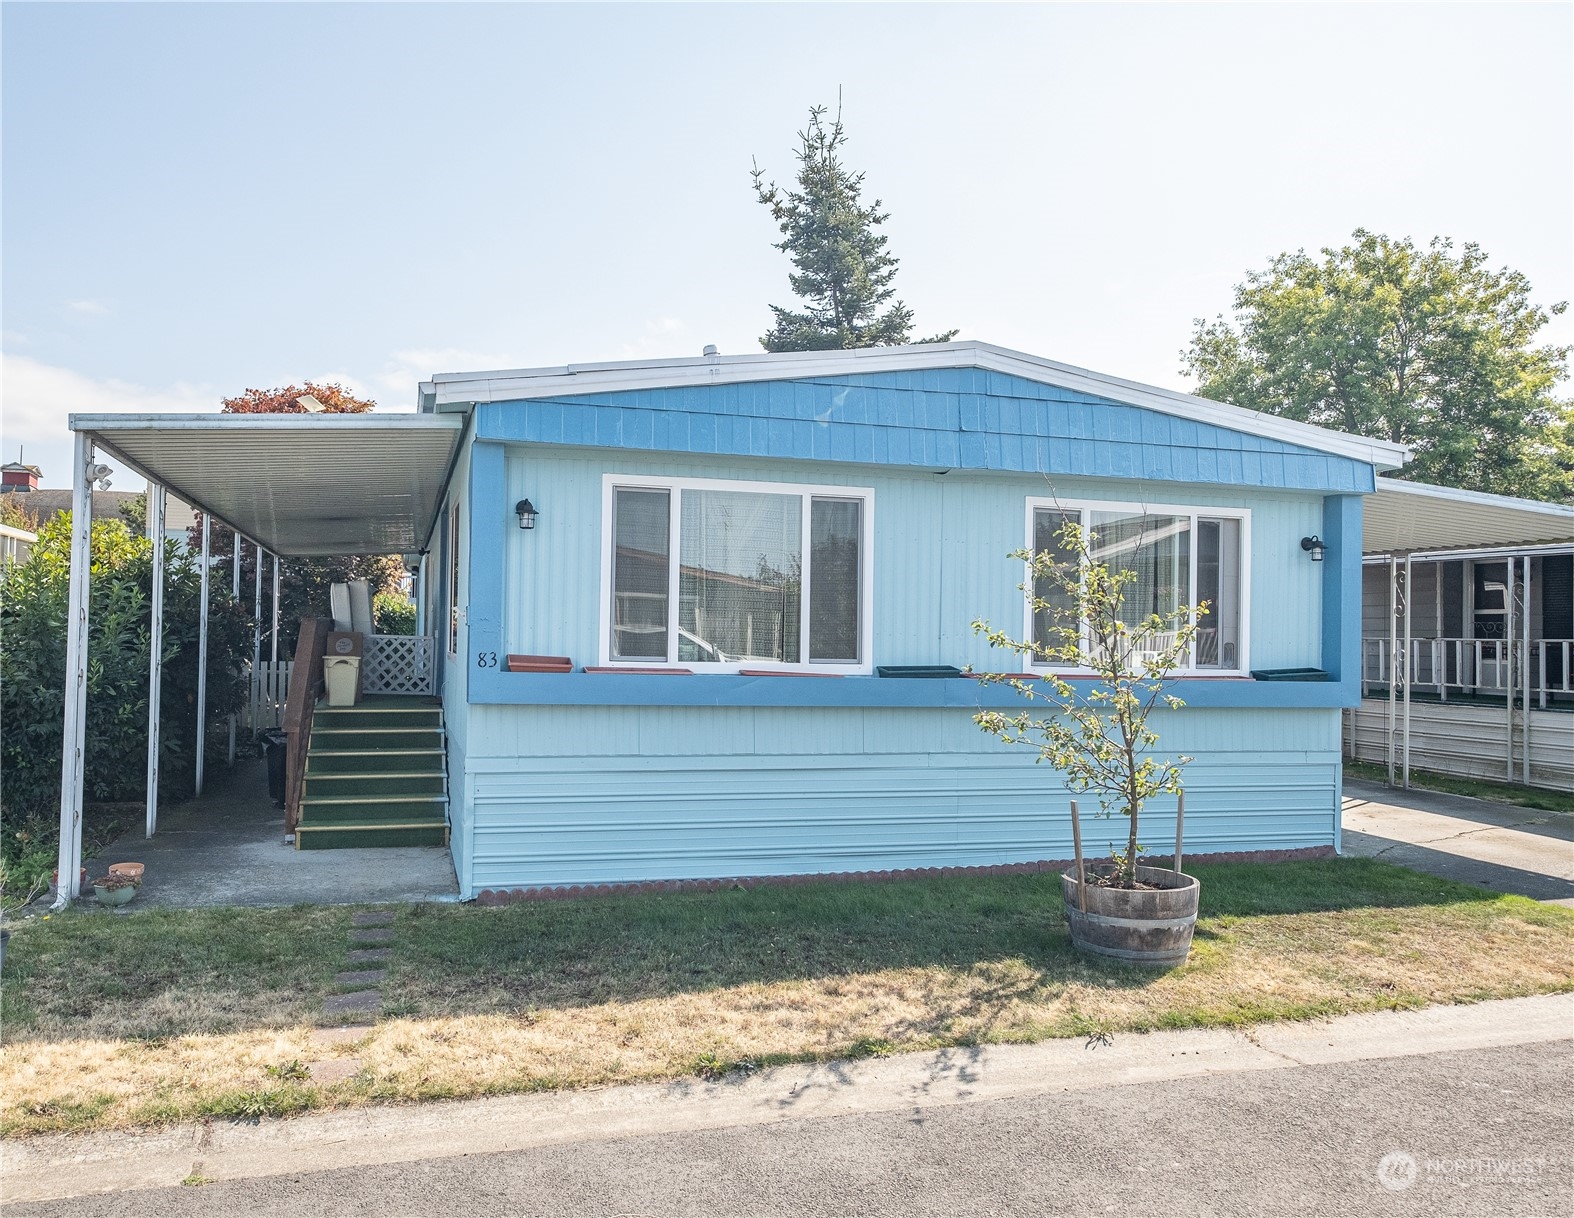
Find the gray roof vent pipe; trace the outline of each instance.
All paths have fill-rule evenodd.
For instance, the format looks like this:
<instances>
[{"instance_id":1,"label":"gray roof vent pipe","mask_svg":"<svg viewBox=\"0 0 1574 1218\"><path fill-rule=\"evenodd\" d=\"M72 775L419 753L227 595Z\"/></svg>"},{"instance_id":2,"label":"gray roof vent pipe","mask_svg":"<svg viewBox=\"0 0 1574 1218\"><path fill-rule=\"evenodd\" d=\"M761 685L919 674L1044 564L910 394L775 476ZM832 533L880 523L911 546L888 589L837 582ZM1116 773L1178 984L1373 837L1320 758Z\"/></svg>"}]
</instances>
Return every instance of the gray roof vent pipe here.
<instances>
[{"instance_id":1,"label":"gray roof vent pipe","mask_svg":"<svg viewBox=\"0 0 1574 1218\"><path fill-rule=\"evenodd\" d=\"M714 344L707 344L703 347L702 354L705 357L717 357L719 354L719 348Z\"/></svg>"}]
</instances>

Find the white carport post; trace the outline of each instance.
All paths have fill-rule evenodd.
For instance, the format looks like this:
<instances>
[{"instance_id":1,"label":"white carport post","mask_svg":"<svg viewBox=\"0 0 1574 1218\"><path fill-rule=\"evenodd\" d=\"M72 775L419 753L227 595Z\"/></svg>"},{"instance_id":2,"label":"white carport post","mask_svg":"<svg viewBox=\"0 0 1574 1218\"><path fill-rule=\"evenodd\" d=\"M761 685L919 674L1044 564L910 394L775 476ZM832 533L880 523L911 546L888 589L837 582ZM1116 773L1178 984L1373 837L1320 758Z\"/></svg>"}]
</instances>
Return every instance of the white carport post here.
<instances>
[{"instance_id":1,"label":"white carport post","mask_svg":"<svg viewBox=\"0 0 1574 1218\"><path fill-rule=\"evenodd\" d=\"M195 743L195 795L199 797L203 794L205 771L206 700L207 686L208 626L211 574L211 516L204 512L203 521L200 578L198 665L196 708L197 717Z\"/></svg>"},{"instance_id":2,"label":"white carport post","mask_svg":"<svg viewBox=\"0 0 1574 1218\"><path fill-rule=\"evenodd\" d=\"M417 637L423 637L426 633L426 597L427 555L423 553L418 556L415 579L416 625L415 633Z\"/></svg>"},{"instance_id":3,"label":"white carport post","mask_svg":"<svg viewBox=\"0 0 1574 1218\"><path fill-rule=\"evenodd\" d=\"M254 554L254 620L253 643L251 658L250 715L251 730L254 736L259 730L261 716L260 679L262 588L264 553L259 543Z\"/></svg>"},{"instance_id":4,"label":"white carport post","mask_svg":"<svg viewBox=\"0 0 1574 1218\"><path fill-rule=\"evenodd\" d=\"M94 449L87 434L75 432L72 510L72 535L69 576L65 686L64 691L60 819L56 907L61 908L80 894L81 843L83 798L92 493L91 478Z\"/></svg>"},{"instance_id":5,"label":"white carport post","mask_svg":"<svg viewBox=\"0 0 1574 1218\"><path fill-rule=\"evenodd\" d=\"M1503 658L1500 667L1504 686L1507 721L1507 754L1506 781L1512 784L1514 777L1514 695L1514 661L1515 625L1514 610L1516 575L1516 560L1512 556L1507 559L1504 596L1505 604L1505 638L1506 652L1500 653Z\"/></svg>"},{"instance_id":6,"label":"white carport post","mask_svg":"<svg viewBox=\"0 0 1574 1218\"><path fill-rule=\"evenodd\" d=\"M1389 600L1390 622L1388 658L1388 697L1386 741L1387 783L1392 787L1395 777L1396 684L1398 668L1398 642L1397 631L1398 609L1398 578L1397 557L1391 553L1389 560Z\"/></svg>"},{"instance_id":7,"label":"white carport post","mask_svg":"<svg viewBox=\"0 0 1574 1218\"><path fill-rule=\"evenodd\" d=\"M271 663L278 664L280 617L280 595L281 591L280 558L276 553L273 559L271 638Z\"/></svg>"},{"instance_id":8,"label":"white carport post","mask_svg":"<svg viewBox=\"0 0 1574 1218\"><path fill-rule=\"evenodd\" d=\"M1402 756L1403 772L1402 784L1407 790L1410 786L1411 702L1411 685L1414 675L1414 667L1411 656L1413 637L1411 612L1412 608L1412 558L1408 553L1405 558L1404 579L1404 640L1403 644L1404 682L1403 707L1403 752Z\"/></svg>"},{"instance_id":9,"label":"white carport post","mask_svg":"<svg viewBox=\"0 0 1574 1218\"><path fill-rule=\"evenodd\" d=\"M153 547L151 579L151 602L149 652L147 785L146 794L146 837L153 837L156 829L158 809L163 624L166 553L165 522L166 492L164 487L150 483L148 490L148 525Z\"/></svg>"},{"instance_id":10,"label":"white carport post","mask_svg":"<svg viewBox=\"0 0 1574 1218\"><path fill-rule=\"evenodd\" d=\"M1523 574L1523 623L1521 649L1521 686L1523 707L1522 722L1522 763L1521 780L1524 785L1530 785L1531 747L1531 695L1530 674L1531 626L1531 557L1527 554L1522 558Z\"/></svg>"},{"instance_id":11,"label":"white carport post","mask_svg":"<svg viewBox=\"0 0 1574 1218\"><path fill-rule=\"evenodd\" d=\"M241 581L240 568L243 540L239 532L232 532L232 602L238 605L241 589ZM228 764L233 767L237 754L237 715L233 712L229 715L228 730Z\"/></svg>"}]
</instances>

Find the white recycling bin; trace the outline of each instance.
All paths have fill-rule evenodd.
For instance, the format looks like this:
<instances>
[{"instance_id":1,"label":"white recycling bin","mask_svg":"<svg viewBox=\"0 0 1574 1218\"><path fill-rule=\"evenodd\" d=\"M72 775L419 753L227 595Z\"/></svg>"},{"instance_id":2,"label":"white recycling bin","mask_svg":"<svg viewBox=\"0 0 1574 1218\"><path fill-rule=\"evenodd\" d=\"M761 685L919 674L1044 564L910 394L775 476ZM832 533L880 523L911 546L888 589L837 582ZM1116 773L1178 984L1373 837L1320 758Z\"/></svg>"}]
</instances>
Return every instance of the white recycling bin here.
<instances>
[{"instance_id":1,"label":"white recycling bin","mask_svg":"<svg viewBox=\"0 0 1574 1218\"><path fill-rule=\"evenodd\" d=\"M361 657L353 656L329 655L324 658L324 673L329 707L344 707L356 705Z\"/></svg>"}]
</instances>

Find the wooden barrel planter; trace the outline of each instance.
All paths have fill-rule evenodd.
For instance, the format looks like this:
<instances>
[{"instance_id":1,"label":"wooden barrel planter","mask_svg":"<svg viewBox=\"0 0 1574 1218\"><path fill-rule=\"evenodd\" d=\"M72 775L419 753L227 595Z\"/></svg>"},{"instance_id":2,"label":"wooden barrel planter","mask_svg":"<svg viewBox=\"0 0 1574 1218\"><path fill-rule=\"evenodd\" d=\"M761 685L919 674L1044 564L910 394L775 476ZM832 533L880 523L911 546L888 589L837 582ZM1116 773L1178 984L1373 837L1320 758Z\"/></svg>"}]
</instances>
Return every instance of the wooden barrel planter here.
<instances>
[{"instance_id":1,"label":"wooden barrel planter","mask_svg":"<svg viewBox=\"0 0 1574 1218\"><path fill-rule=\"evenodd\" d=\"M1078 883L1074 871L1062 874L1062 887L1073 944L1083 951L1127 962L1175 968L1187 960L1198 910L1200 887L1198 879L1172 870L1138 866L1137 878L1153 888L1129 890L1086 884L1084 904L1078 900Z\"/></svg>"}]
</instances>

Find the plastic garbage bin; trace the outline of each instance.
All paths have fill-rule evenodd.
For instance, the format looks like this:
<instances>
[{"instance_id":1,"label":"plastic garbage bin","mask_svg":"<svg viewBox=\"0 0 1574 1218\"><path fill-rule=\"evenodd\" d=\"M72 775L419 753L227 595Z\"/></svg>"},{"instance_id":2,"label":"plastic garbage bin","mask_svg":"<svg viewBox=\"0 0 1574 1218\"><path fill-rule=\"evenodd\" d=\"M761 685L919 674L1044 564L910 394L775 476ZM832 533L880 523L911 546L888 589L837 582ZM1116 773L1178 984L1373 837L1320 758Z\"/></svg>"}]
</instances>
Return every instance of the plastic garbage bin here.
<instances>
[{"instance_id":1,"label":"plastic garbage bin","mask_svg":"<svg viewBox=\"0 0 1574 1218\"><path fill-rule=\"evenodd\" d=\"M287 736L284 732L274 729L262 733L262 743L267 766L269 796L275 804L282 806L285 801L285 774L287 750Z\"/></svg>"},{"instance_id":2,"label":"plastic garbage bin","mask_svg":"<svg viewBox=\"0 0 1574 1218\"><path fill-rule=\"evenodd\" d=\"M356 705L361 657L348 655L329 655L324 658L324 672L329 707L346 707Z\"/></svg>"}]
</instances>

